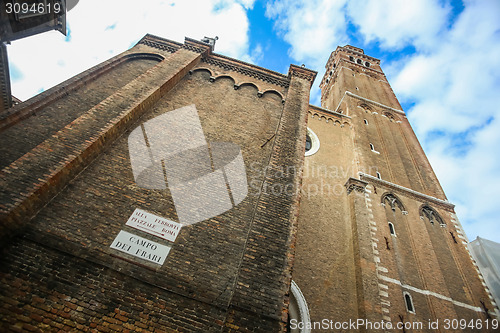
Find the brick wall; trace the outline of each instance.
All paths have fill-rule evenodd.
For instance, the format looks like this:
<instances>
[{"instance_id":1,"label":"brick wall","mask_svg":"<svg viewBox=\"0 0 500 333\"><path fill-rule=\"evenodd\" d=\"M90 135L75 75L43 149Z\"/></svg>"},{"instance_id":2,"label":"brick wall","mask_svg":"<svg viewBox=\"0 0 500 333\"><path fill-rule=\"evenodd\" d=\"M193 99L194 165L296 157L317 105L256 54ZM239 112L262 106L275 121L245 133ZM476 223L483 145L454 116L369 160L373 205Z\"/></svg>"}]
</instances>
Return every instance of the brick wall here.
<instances>
[{"instance_id":1,"label":"brick wall","mask_svg":"<svg viewBox=\"0 0 500 333\"><path fill-rule=\"evenodd\" d=\"M195 331L268 332L284 330L293 255L294 234L299 198L298 193L266 193L263 188L290 184L297 190L301 178L300 171L284 175L275 173L284 166L292 166L297 171L303 160L305 123L312 72L297 68L287 77L235 61L223 77L214 79L202 57L210 57L208 46L188 39L183 47L149 36L129 52L161 53L166 59L156 65L149 62L132 61L108 70L99 80L111 80L117 75L130 82L120 87L121 83L98 92L100 84L88 84L47 106L47 124L51 123L50 106L57 105L69 110L78 102L78 94L96 95L96 100L68 119L41 136L42 143L24 148L29 152L2 169L2 277L0 319L4 330L24 330ZM235 208L202 222L183 227L174 244L128 227L125 223L136 207L173 220L178 220L170 190L148 190L135 184L129 157L128 135L137 126L162 114L190 104L195 104L207 142L232 142L241 148L249 185L247 197ZM161 267L122 253L109 247L121 229L173 248ZM46 127L27 111L27 118L12 126L35 126L41 133ZM270 76L275 76L278 83L286 82L288 87L270 82ZM235 76L240 84L235 90ZM120 73L131 69L126 77Z\"/></svg>"}]
</instances>

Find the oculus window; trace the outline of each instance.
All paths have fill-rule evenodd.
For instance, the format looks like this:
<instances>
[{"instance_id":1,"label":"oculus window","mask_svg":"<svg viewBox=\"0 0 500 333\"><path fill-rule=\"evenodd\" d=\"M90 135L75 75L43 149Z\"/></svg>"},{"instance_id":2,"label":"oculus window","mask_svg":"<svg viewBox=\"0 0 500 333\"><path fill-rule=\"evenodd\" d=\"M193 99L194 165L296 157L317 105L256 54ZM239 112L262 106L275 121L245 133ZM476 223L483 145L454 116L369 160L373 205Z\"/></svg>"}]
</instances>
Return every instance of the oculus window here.
<instances>
[{"instance_id":1,"label":"oculus window","mask_svg":"<svg viewBox=\"0 0 500 333\"><path fill-rule=\"evenodd\" d=\"M319 150L320 144L319 140L316 134L309 128L307 128L306 140L305 155L305 156L309 156L314 154Z\"/></svg>"}]
</instances>

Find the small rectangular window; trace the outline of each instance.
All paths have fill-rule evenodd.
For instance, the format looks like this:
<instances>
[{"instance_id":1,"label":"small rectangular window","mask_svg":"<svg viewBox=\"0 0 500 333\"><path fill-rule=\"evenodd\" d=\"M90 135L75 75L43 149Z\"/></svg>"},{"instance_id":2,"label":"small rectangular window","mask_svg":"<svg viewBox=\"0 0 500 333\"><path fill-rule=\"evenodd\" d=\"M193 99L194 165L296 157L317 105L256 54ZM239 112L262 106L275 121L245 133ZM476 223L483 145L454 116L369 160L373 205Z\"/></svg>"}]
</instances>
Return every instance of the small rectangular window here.
<instances>
[{"instance_id":1,"label":"small rectangular window","mask_svg":"<svg viewBox=\"0 0 500 333\"><path fill-rule=\"evenodd\" d=\"M413 313L415 312L413 302L411 297L408 292L407 294L405 291L404 295L406 307L407 311Z\"/></svg>"},{"instance_id":2,"label":"small rectangular window","mask_svg":"<svg viewBox=\"0 0 500 333\"><path fill-rule=\"evenodd\" d=\"M395 230L394 225L390 222L388 222L390 233L390 234L395 236L396 234L395 235Z\"/></svg>"}]
</instances>

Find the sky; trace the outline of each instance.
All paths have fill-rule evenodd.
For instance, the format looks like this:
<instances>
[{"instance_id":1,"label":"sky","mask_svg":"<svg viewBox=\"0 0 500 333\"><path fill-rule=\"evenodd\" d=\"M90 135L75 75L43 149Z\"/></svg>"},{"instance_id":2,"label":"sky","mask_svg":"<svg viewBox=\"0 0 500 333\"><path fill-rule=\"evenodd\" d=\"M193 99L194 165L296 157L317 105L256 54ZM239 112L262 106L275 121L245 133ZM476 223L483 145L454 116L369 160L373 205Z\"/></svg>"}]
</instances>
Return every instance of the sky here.
<instances>
[{"instance_id":1,"label":"sky","mask_svg":"<svg viewBox=\"0 0 500 333\"><path fill-rule=\"evenodd\" d=\"M500 0L441 1L437 0L283 0L268 1L252 0L188 0L144 1L118 0L87 0L78 2L67 14L68 36L53 31L12 42L8 49L13 95L25 100L131 47L147 33L182 42L186 36L197 39L207 36L218 36L215 52L239 59L286 74L291 63L319 71L311 92L311 104L320 105L319 83L324 73L324 66L330 54L338 46L349 44L364 49L365 53L381 60L381 65L432 165L450 202L456 205L456 211L470 241L480 237L500 242L500 96Z\"/></svg>"}]
</instances>

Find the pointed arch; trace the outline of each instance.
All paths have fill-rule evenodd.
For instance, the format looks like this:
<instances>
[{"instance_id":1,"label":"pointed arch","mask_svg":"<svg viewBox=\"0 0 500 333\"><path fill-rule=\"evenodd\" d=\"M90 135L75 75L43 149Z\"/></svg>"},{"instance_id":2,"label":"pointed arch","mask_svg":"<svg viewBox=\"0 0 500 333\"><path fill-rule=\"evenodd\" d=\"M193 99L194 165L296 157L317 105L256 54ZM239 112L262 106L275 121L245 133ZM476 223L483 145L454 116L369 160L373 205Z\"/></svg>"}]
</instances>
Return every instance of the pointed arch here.
<instances>
[{"instance_id":1,"label":"pointed arch","mask_svg":"<svg viewBox=\"0 0 500 333\"><path fill-rule=\"evenodd\" d=\"M392 193L385 193L381 198L381 204L386 205L388 204L394 212L397 208L399 208L401 212L407 211L406 210L400 199L394 194Z\"/></svg>"},{"instance_id":2,"label":"pointed arch","mask_svg":"<svg viewBox=\"0 0 500 333\"><path fill-rule=\"evenodd\" d=\"M385 110L382 114L382 115L387 117L388 119L392 121L396 121L397 119L394 115L393 113L386 111Z\"/></svg>"},{"instance_id":3,"label":"pointed arch","mask_svg":"<svg viewBox=\"0 0 500 333\"><path fill-rule=\"evenodd\" d=\"M439 223L439 225L444 226L446 225L441 217L437 211L427 204L423 204L420 208L419 212L421 219L426 219L430 222L431 226L435 224L435 222Z\"/></svg>"},{"instance_id":4,"label":"pointed arch","mask_svg":"<svg viewBox=\"0 0 500 333\"><path fill-rule=\"evenodd\" d=\"M372 108L365 103L362 102L358 104L358 107L362 108L365 112L370 112L370 113L372 112Z\"/></svg>"}]
</instances>

